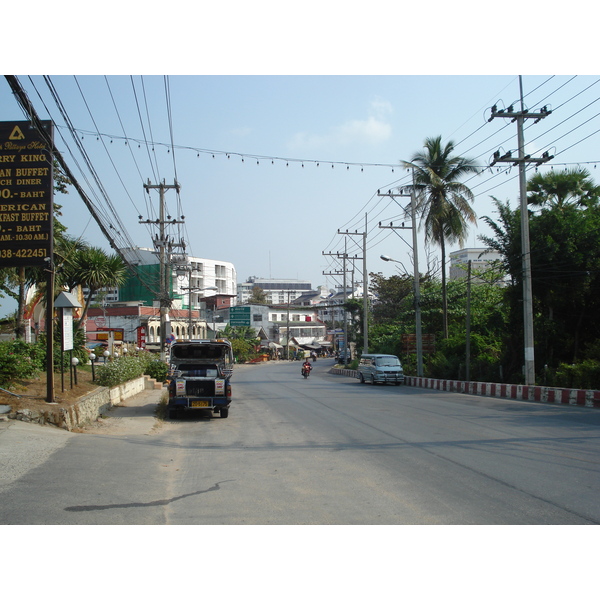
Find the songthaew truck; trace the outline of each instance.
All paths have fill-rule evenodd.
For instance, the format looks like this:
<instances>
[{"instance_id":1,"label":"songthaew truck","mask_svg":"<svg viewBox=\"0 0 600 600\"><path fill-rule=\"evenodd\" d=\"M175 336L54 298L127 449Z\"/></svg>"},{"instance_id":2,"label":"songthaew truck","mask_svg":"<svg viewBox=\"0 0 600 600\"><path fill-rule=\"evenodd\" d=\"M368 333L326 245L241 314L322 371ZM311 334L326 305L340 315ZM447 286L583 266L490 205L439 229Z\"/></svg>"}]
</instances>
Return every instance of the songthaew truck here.
<instances>
[{"instance_id":1,"label":"songthaew truck","mask_svg":"<svg viewBox=\"0 0 600 600\"><path fill-rule=\"evenodd\" d=\"M231 400L231 378L233 371L233 355L230 341L215 339L213 340L201 340L177 341L171 345L170 362L168 412L169 418L173 418L187 411L209 410L223 418L228 417Z\"/></svg>"}]
</instances>

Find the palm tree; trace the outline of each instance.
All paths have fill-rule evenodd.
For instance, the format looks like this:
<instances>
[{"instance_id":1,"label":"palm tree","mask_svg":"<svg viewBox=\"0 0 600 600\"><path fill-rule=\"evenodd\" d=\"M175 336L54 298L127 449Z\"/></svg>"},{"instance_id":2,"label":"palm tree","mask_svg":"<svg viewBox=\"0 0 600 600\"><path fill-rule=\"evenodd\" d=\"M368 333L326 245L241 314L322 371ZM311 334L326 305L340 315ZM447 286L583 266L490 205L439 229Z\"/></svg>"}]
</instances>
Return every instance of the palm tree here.
<instances>
[{"instance_id":1,"label":"palm tree","mask_svg":"<svg viewBox=\"0 0 600 600\"><path fill-rule=\"evenodd\" d=\"M70 281L69 285L73 283L86 287L89 291L82 314L77 326L81 328L93 297L96 292L105 287L119 287L126 281L127 266L117 254L109 255L104 249L97 247L88 247L74 254L70 269L77 278Z\"/></svg>"},{"instance_id":2,"label":"palm tree","mask_svg":"<svg viewBox=\"0 0 600 600\"><path fill-rule=\"evenodd\" d=\"M440 246L442 266L443 321L444 337L448 337L446 282L446 243L457 243L462 247L468 235L468 222L476 223L476 215L470 205L475 197L468 187L459 181L466 174L478 172L473 160L453 155L455 147L451 140L442 146L442 140L439 136L434 138L426 138L424 151L415 153L409 162L402 163L407 167L413 169L417 200L416 210L421 219L421 225L425 230L425 240Z\"/></svg>"},{"instance_id":3,"label":"palm tree","mask_svg":"<svg viewBox=\"0 0 600 600\"><path fill-rule=\"evenodd\" d=\"M560 170L554 170L544 173L536 173L527 181L528 204L538 207L548 204L560 209L572 204L584 207L596 205L600 198L600 186L595 185L591 180L589 171L580 168Z\"/></svg>"}]
</instances>

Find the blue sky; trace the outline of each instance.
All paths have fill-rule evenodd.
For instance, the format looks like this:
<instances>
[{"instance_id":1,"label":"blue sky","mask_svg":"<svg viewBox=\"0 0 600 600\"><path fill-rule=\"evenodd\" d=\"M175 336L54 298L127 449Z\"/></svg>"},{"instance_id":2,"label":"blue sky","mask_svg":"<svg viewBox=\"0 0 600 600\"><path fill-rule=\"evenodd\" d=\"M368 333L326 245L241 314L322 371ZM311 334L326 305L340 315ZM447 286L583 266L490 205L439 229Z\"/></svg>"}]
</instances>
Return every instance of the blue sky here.
<instances>
[{"instance_id":1,"label":"blue sky","mask_svg":"<svg viewBox=\"0 0 600 600\"><path fill-rule=\"evenodd\" d=\"M402 210L387 198L378 197L376 192L409 183L408 174L399 165L422 148L425 137L442 135L444 141L454 140L457 152L473 158L484 169L496 149L517 151L516 125L501 119L486 122L493 103L507 106L520 98L517 74L440 75L435 61L404 69L408 74L370 75L319 75L319 66L330 72L337 56L338 73L350 72L347 56L354 57L356 69L362 65L353 45L325 47L321 37L303 63L290 35L288 52L262 55L262 62L252 62L264 42L257 30L253 45L239 44L222 49L220 37L197 40L199 61L172 62L170 73L209 73L194 75L128 75L141 72L156 73L160 60L140 69L134 57L121 64L117 55L101 61L99 46L90 55L100 62L82 62L57 42L63 61L58 69L51 69L52 60L15 63L14 73L58 72L46 80L40 75L18 77L41 117L56 120L56 142L78 179L110 223L136 245L150 248L153 229L138 224L138 215L156 219L158 194L146 195L142 183L178 180L182 193L167 192L168 212L185 216L185 229L170 232L185 239L189 255L233 262L241 282L249 276L308 279L315 285L335 286L340 280L322 273L341 269L341 265L324 253L342 252L345 238L337 229L364 232L367 213L368 270L392 275L399 266L379 260L382 253L394 257L412 272L409 230L402 235L378 228L378 222L402 222ZM594 75L523 75L526 106L537 111L544 103L555 111L537 125L526 123L527 151L536 157L547 149L557 157L543 169L586 166L595 177L600 124L600 82ZM469 179L468 184L476 195L473 207L478 217L494 215L490 196L518 203L517 169L502 167ZM69 233L108 249L108 243L74 190L66 196L57 195ZM25 118L3 77L0 81L0 113L6 122ZM381 38L376 53L382 73L403 73ZM106 201L83 162L73 135L86 152L110 203ZM432 259L439 256L438 248L425 249L422 233L418 234L421 272L427 268L427 252ZM480 246L477 235L489 232L481 221L472 229L466 246ZM50 85L74 129L71 133L50 91ZM348 252L358 254L358 236L348 236ZM483 73L481 54L474 54L479 62L469 62L475 73ZM14 309L10 302L0 299L2 314ZM177 47L167 47L169 56L177 55ZM209 46L212 50L209 69L206 57ZM219 48L227 57L219 62Z\"/></svg>"}]
</instances>

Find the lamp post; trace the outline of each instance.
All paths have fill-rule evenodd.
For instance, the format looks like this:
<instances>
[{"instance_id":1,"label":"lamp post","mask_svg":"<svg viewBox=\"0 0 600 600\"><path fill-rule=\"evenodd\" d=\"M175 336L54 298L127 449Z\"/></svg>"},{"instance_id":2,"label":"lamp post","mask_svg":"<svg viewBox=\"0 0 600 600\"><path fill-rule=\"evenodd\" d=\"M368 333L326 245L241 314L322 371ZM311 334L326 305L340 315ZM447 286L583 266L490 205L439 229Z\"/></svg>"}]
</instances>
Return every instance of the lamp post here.
<instances>
[{"instance_id":1,"label":"lamp post","mask_svg":"<svg viewBox=\"0 0 600 600\"><path fill-rule=\"evenodd\" d=\"M415 316L416 326L417 368L417 377L423 377L423 361L422 338L421 318L420 299L420 288L418 268L415 261L414 288ZM381 255L380 258L387 262L395 262L401 264L401 262L385 255Z\"/></svg>"},{"instance_id":2,"label":"lamp post","mask_svg":"<svg viewBox=\"0 0 600 600\"><path fill-rule=\"evenodd\" d=\"M95 381L95 364L96 356L94 352L90 353L90 357L92 374L92 381Z\"/></svg>"},{"instance_id":3,"label":"lamp post","mask_svg":"<svg viewBox=\"0 0 600 600\"><path fill-rule=\"evenodd\" d=\"M79 360L76 356L71 359L72 368L73 366L74 377L74 381L75 385L78 385L77 376L77 365L79 364ZM71 389L73 387L72 383L71 385Z\"/></svg>"},{"instance_id":4,"label":"lamp post","mask_svg":"<svg viewBox=\"0 0 600 600\"><path fill-rule=\"evenodd\" d=\"M208 291L218 291L218 288L215 286L210 286L202 288L190 286L186 288L180 288L183 290L187 290L189 294L188 297L188 339L191 340L192 338L192 292L195 291L199 292Z\"/></svg>"}]
</instances>

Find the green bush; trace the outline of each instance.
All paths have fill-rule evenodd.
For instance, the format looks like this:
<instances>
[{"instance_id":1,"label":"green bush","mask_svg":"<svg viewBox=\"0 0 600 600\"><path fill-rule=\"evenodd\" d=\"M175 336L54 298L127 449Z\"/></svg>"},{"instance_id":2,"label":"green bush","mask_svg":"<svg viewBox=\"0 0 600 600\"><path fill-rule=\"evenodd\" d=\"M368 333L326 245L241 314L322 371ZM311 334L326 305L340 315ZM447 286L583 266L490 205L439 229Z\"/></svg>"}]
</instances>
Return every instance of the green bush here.
<instances>
[{"instance_id":1,"label":"green bush","mask_svg":"<svg viewBox=\"0 0 600 600\"><path fill-rule=\"evenodd\" d=\"M167 378L169 372L169 368L167 364L160 360L156 359L148 362L144 370L144 374L160 382L165 382Z\"/></svg>"},{"instance_id":2,"label":"green bush","mask_svg":"<svg viewBox=\"0 0 600 600\"><path fill-rule=\"evenodd\" d=\"M15 380L32 378L44 369L45 353L45 347L39 343L33 344L25 342L21 340L0 342L0 386L6 386Z\"/></svg>"},{"instance_id":3,"label":"green bush","mask_svg":"<svg viewBox=\"0 0 600 600\"><path fill-rule=\"evenodd\" d=\"M550 378L550 384L559 387L577 389L592 389L596 390L600 389L600 362L596 360L588 359L579 363L573 364L561 364Z\"/></svg>"},{"instance_id":4,"label":"green bush","mask_svg":"<svg viewBox=\"0 0 600 600\"><path fill-rule=\"evenodd\" d=\"M153 354L149 352L142 351L137 354L127 355L116 358L104 364L98 366L97 371L96 378L98 385L109 387L115 386L144 375L147 375L161 382L165 382L168 374L168 366Z\"/></svg>"},{"instance_id":5,"label":"green bush","mask_svg":"<svg viewBox=\"0 0 600 600\"><path fill-rule=\"evenodd\" d=\"M145 364L136 356L123 356L110 361L105 364L98 367L96 373L96 380L99 386L113 387L136 378L143 376Z\"/></svg>"}]
</instances>

